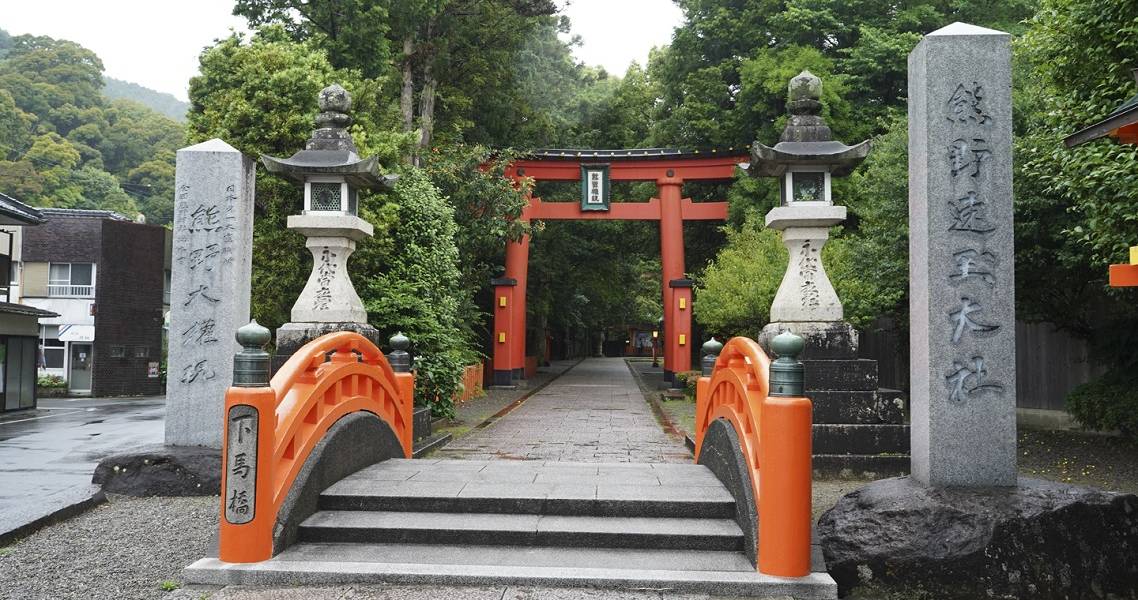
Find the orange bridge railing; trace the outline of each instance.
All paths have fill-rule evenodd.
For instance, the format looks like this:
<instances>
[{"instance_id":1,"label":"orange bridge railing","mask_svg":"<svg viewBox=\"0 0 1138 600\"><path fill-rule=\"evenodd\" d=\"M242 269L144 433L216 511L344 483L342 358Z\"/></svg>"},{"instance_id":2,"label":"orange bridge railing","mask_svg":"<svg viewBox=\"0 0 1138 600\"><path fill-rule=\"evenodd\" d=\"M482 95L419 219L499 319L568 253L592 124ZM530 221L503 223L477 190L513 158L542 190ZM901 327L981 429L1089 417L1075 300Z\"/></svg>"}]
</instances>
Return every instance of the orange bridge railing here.
<instances>
[{"instance_id":1,"label":"orange bridge railing","mask_svg":"<svg viewBox=\"0 0 1138 600\"><path fill-rule=\"evenodd\" d=\"M812 403L805 397L770 396L769 375L771 361L756 342L744 337L736 337L727 342L716 360L711 375L699 378L697 384L696 433L696 461L709 425L716 419L726 419L735 429L748 470L759 517L758 532L758 570L765 574L788 577L800 577L810 574L812 468L811 447Z\"/></svg>"},{"instance_id":2,"label":"orange bridge railing","mask_svg":"<svg viewBox=\"0 0 1138 600\"><path fill-rule=\"evenodd\" d=\"M226 562L258 562L272 557L274 528L280 509L307 458L332 425L343 416L363 410L382 419L398 437L406 458L412 455L412 410L414 381L412 373L395 373L380 350L366 338L353 332L337 332L317 338L293 354L265 387L229 387L225 397L226 433L222 447L223 469L219 558Z\"/></svg>"}]
</instances>

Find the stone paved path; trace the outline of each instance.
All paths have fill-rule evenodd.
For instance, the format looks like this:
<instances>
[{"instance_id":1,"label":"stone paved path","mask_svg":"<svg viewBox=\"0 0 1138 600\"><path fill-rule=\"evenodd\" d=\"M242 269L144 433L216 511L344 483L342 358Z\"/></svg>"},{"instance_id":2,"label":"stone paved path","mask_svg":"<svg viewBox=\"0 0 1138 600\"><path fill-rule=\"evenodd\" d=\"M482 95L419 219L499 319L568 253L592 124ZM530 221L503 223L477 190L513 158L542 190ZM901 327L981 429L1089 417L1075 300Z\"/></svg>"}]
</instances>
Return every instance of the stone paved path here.
<instances>
[{"instance_id":1,"label":"stone paved path","mask_svg":"<svg viewBox=\"0 0 1138 600\"><path fill-rule=\"evenodd\" d=\"M509 414L483 429L452 442L433 455L438 458L539 460L585 462L689 463L693 459L680 440L666 434L656 419L623 358L590 358L571 369Z\"/></svg>"}]
</instances>

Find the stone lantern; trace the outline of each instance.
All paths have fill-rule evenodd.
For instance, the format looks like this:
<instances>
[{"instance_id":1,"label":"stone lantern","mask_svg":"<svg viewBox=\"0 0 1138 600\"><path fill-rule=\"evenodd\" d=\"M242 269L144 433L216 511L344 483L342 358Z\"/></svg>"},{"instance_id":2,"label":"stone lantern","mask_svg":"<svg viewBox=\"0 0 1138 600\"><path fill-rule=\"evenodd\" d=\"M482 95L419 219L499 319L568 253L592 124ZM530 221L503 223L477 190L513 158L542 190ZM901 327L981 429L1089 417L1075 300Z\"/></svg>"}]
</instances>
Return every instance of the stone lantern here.
<instances>
[{"instance_id":1,"label":"stone lantern","mask_svg":"<svg viewBox=\"0 0 1138 600\"><path fill-rule=\"evenodd\" d=\"M833 204L831 185L832 178L848 175L868 154L870 147L868 140L852 147L833 139L831 131L821 115L821 80L806 70L790 81L788 108L790 117L778 143L772 148L756 142L751 150L752 160L748 168L752 176L778 177L780 182L780 205L767 213L765 220L767 227L780 231L791 259L771 308L771 322L760 335L760 343L769 350L769 340L782 331L792 331L807 339L807 355L818 354L821 347L844 346L845 353L856 351L857 341L855 329L843 321L843 307L825 271L821 258L822 249L828 239L829 228L844 222L847 208Z\"/></svg>"},{"instance_id":2,"label":"stone lantern","mask_svg":"<svg viewBox=\"0 0 1138 600\"><path fill-rule=\"evenodd\" d=\"M303 187L304 199L302 214L288 216L287 227L306 236L306 245L313 256L314 264L306 284L291 311L291 322L278 329L277 356L287 355L308 341L331 331L352 330L365 335L378 344L378 333L367 324L367 314L348 273L347 262L358 242L373 235L373 225L358 216L358 196L361 191L391 189L397 176L381 174L377 157L361 158L347 129L352 123L350 94L343 88L334 84L320 91L318 102L320 111L316 118L316 128L304 148L288 158L262 156L262 162L269 172L285 177Z\"/></svg>"}]
</instances>

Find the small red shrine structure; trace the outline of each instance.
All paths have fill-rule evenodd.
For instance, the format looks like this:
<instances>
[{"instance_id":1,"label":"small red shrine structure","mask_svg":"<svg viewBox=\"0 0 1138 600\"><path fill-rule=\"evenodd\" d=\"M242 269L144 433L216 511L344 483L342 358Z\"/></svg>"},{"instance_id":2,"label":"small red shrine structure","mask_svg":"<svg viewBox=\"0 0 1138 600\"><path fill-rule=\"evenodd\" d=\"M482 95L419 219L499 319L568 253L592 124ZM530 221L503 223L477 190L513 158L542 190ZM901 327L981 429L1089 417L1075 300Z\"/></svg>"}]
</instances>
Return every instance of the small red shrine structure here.
<instances>
[{"instance_id":1,"label":"small red shrine structure","mask_svg":"<svg viewBox=\"0 0 1138 600\"><path fill-rule=\"evenodd\" d=\"M582 181L582 194L579 201L546 201L532 196L520 217L523 221L544 220L633 220L659 221L660 226L664 327L660 336L663 349L665 375L691 370L691 338L692 282L685 278L683 222L697 220L726 220L728 204L724 201L696 202L682 196L684 182L731 182L738 165L750 160L746 149L699 151L653 148L621 150L536 150L513 162L506 170L506 176L514 179L531 178L537 181ZM508 385L512 379L522 378L526 354L526 291L530 240L527 236L507 245L504 277L492 280L494 291L493 368L495 385ZM657 196L646 202L624 202L611 200L610 183L616 181L654 181L657 186Z\"/></svg>"}]
</instances>

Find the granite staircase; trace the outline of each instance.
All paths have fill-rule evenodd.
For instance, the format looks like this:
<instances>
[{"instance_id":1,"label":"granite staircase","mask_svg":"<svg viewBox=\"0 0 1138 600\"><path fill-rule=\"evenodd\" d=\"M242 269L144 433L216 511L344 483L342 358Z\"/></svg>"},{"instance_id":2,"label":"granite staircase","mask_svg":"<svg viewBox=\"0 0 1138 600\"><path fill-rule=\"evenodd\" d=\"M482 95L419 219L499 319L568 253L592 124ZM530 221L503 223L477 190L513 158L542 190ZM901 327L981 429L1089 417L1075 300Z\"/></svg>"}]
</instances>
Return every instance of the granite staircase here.
<instances>
[{"instance_id":1,"label":"granite staircase","mask_svg":"<svg viewBox=\"0 0 1138 600\"><path fill-rule=\"evenodd\" d=\"M809 598L836 598L837 590L815 550L815 574L791 580L759 574L744 552L744 534L735 520L735 498L706 467L693 464L570 463L530 461L474 461L422 459L386 461L366 468L328 487L320 497L316 512L300 525L300 542L267 562L245 565L200 561L185 571L189 582L220 584L317 584L383 582L396 583L535 585L621 589L649 588L718 595Z\"/></svg>"}]
</instances>

